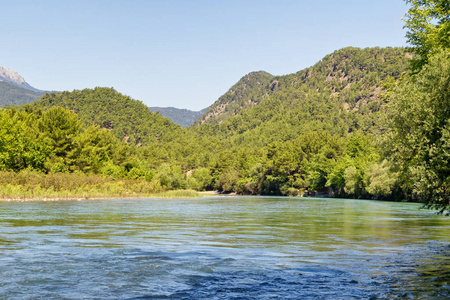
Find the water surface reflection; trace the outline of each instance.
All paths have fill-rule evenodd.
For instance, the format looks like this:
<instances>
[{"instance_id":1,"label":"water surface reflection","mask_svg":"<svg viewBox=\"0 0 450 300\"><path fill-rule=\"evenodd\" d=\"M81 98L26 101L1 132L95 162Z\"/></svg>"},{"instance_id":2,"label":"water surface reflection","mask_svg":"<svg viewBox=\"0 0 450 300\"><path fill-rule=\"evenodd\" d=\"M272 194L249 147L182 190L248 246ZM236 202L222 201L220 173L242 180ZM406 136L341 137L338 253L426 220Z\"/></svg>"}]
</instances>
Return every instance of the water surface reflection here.
<instances>
[{"instance_id":1,"label":"water surface reflection","mask_svg":"<svg viewBox=\"0 0 450 300\"><path fill-rule=\"evenodd\" d=\"M215 197L199 199L147 199L90 201L28 202L0 203L0 299L30 299L41 298L64 299L90 298L107 299L252 299L383 299L387 298L446 299L450 298L450 218L434 215L428 211L420 211L417 204L331 199L256 197Z\"/></svg>"}]
</instances>

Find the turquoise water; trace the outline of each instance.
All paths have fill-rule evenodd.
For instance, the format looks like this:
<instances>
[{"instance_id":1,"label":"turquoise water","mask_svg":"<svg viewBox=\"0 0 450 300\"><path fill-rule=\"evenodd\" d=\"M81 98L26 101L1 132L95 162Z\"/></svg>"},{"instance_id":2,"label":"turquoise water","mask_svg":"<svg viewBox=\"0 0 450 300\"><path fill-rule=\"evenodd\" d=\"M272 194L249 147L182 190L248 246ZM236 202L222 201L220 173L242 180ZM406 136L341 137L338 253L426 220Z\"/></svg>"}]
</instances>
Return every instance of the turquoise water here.
<instances>
[{"instance_id":1,"label":"turquoise water","mask_svg":"<svg viewBox=\"0 0 450 300\"><path fill-rule=\"evenodd\" d=\"M450 299L450 217L436 216L430 211L420 209L418 204L335 199L254 197L213 197L197 199L151 199L88 201L24 202L0 202L0 299L390 299Z\"/></svg>"}]
</instances>

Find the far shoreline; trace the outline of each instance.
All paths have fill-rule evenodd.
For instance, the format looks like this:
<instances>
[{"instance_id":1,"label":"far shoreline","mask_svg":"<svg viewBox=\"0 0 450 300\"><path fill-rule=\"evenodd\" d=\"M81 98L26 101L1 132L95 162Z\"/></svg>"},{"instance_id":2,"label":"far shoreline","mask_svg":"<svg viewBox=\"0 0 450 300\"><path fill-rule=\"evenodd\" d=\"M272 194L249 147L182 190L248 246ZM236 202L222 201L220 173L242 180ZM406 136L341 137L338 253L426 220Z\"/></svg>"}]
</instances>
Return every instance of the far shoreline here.
<instances>
[{"instance_id":1,"label":"far shoreline","mask_svg":"<svg viewBox=\"0 0 450 300\"><path fill-rule=\"evenodd\" d=\"M0 197L0 202L44 202L67 201L79 201L90 200L94 201L99 200L126 199L133 199L156 198L165 198L169 199L174 198L199 198L211 196L215 196L220 195L217 191L205 191L201 192L189 190L175 190L171 191L160 192L154 194L136 195L126 195L128 196L120 195L91 196L82 195L78 196L58 197L15 197Z\"/></svg>"}]
</instances>

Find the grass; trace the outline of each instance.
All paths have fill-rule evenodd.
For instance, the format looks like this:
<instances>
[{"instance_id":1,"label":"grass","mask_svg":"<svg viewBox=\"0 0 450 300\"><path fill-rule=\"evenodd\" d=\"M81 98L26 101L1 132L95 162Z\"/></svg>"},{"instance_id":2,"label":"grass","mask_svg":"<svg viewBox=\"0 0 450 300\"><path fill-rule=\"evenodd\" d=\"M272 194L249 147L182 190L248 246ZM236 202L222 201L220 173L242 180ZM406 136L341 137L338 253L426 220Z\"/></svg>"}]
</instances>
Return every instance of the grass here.
<instances>
[{"instance_id":1,"label":"grass","mask_svg":"<svg viewBox=\"0 0 450 300\"><path fill-rule=\"evenodd\" d=\"M118 179L108 176L103 176L91 174L78 173L51 173L47 174L26 170L19 172L0 172L0 199L7 200L49 200L72 199L94 199L117 198L138 198L149 197L172 198L185 198L202 197L201 193L190 190L163 191L158 182L149 182L144 180Z\"/></svg>"},{"instance_id":2,"label":"grass","mask_svg":"<svg viewBox=\"0 0 450 300\"><path fill-rule=\"evenodd\" d=\"M203 194L199 192L192 190L174 190L172 191L166 191L158 193L152 194L151 197L160 198L198 198L203 197Z\"/></svg>"}]
</instances>

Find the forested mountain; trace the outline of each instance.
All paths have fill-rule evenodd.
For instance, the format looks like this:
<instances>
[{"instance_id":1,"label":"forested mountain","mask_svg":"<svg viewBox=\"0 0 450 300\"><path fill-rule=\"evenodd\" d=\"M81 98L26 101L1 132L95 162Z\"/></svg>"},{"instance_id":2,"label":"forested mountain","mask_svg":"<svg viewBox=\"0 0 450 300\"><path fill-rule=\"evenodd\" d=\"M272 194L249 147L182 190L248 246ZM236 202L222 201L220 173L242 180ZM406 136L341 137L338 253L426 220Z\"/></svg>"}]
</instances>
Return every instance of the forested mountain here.
<instances>
[{"instance_id":1,"label":"forested mountain","mask_svg":"<svg viewBox=\"0 0 450 300\"><path fill-rule=\"evenodd\" d=\"M270 88L269 84L274 76L264 71L260 71L258 72L251 72L243 77L211 106L207 109L205 113L195 124L201 124L206 122L215 123L219 123L228 118L235 116L242 110L253 106L261 102L265 95L267 97L267 92Z\"/></svg>"},{"instance_id":2,"label":"forested mountain","mask_svg":"<svg viewBox=\"0 0 450 300\"><path fill-rule=\"evenodd\" d=\"M271 142L291 140L308 131L323 130L342 136L360 130L364 132L375 133L379 128L379 117L382 112L382 104L378 98L385 80L389 78L397 78L409 67L409 59L403 48L371 48L361 49L348 47L328 55L315 65L294 74L273 77L266 73L250 73L262 75L263 79L254 79L258 84L244 86L252 77L245 77L214 104L201 119L203 123L198 130L227 138L234 144L242 144L248 146L265 146ZM225 108L234 107L231 111Z\"/></svg>"},{"instance_id":3,"label":"forested mountain","mask_svg":"<svg viewBox=\"0 0 450 300\"><path fill-rule=\"evenodd\" d=\"M154 142L170 142L180 130L179 126L173 123L167 118L153 112L145 105L141 101L135 100L118 92L111 88L102 88L98 87L94 89L75 90L71 92L53 93L47 93L39 100L34 103L34 106L46 109L55 106L59 106L74 111L87 124L96 124L103 128L109 129L118 139L125 140L128 144L135 145L148 144Z\"/></svg>"},{"instance_id":4,"label":"forested mountain","mask_svg":"<svg viewBox=\"0 0 450 300\"><path fill-rule=\"evenodd\" d=\"M159 112L163 116L169 118L173 122L183 127L188 127L194 124L195 120L199 119L206 111L208 109L204 109L200 111L193 111L185 109L181 109L172 107L148 107L154 112Z\"/></svg>"},{"instance_id":5,"label":"forested mountain","mask_svg":"<svg viewBox=\"0 0 450 300\"><path fill-rule=\"evenodd\" d=\"M149 108L140 101L133 99L118 92L111 88L104 88L98 87L94 89L75 90L71 92L53 93L47 93L39 100L32 104L33 109L40 108L44 110L57 106L73 111L82 119L86 126L91 125L97 125L110 131L115 137L131 146L135 155L135 162L140 161L139 165L147 167L156 167L165 162L180 164L187 168L191 168L201 165L213 151L211 147L217 147L216 143L207 143L215 138L211 137L201 136L194 132L190 132L157 113L152 112Z\"/></svg>"},{"instance_id":6,"label":"forested mountain","mask_svg":"<svg viewBox=\"0 0 450 300\"><path fill-rule=\"evenodd\" d=\"M42 91L28 89L21 87L9 82L4 81L0 81L0 107L11 106L16 105L20 105L33 102L43 96L46 93Z\"/></svg>"}]
</instances>

